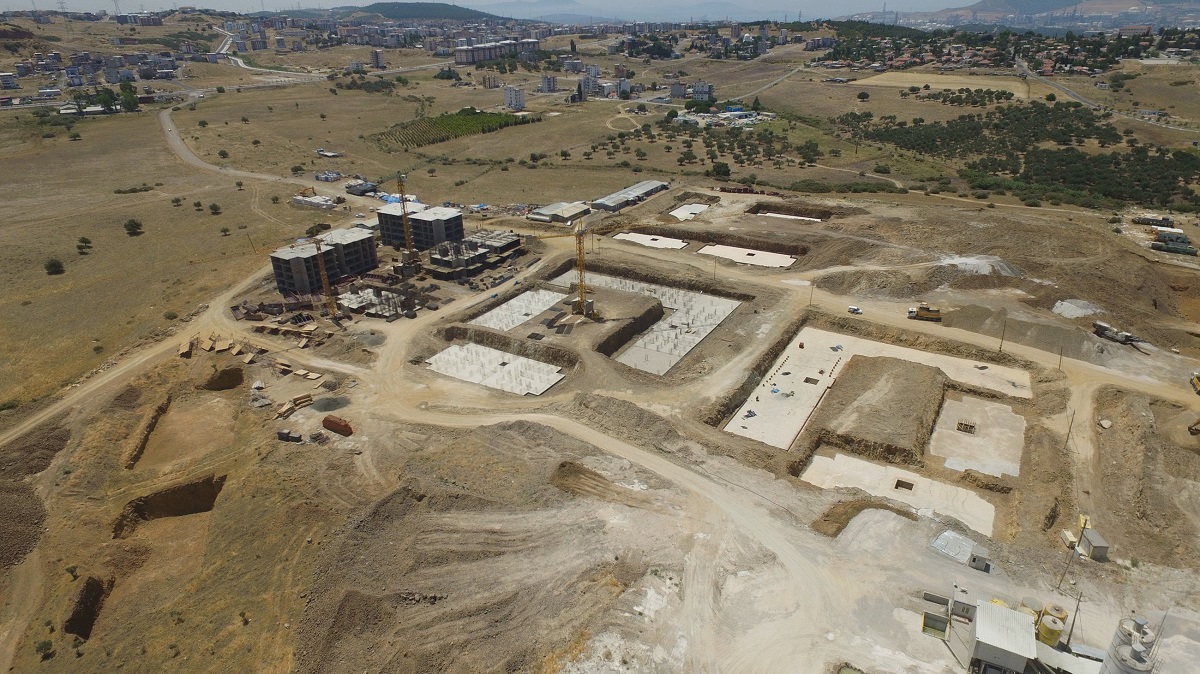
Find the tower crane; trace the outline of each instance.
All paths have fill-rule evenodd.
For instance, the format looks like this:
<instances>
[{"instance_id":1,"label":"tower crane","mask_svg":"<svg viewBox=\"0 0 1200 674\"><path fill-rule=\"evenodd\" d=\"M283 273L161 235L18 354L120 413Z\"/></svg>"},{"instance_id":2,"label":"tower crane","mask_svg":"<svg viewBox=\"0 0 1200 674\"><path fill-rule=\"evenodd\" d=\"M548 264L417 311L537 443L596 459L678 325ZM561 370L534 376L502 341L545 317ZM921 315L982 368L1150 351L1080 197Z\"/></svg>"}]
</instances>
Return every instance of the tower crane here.
<instances>
[{"instance_id":1,"label":"tower crane","mask_svg":"<svg viewBox=\"0 0 1200 674\"><path fill-rule=\"evenodd\" d=\"M577 284L579 295L574 311L576 314L588 316L586 295L588 291L586 279L585 250L586 236L590 231L583 219L576 221L568 221L567 226L571 231L558 234L540 235L536 238L543 239L558 238L571 236L575 238ZM595 309L593 304L593 314Z\"/></svg>"},{"instance_id":2,"label":"tower crane","mask_svg":"<svg viewBox=\"0 0 1200 674\"><path fill-rule=\"evenodd\" d=\"M312 243L315 247L319 274L322 285L322 289L324 297L324 304L329 314L331 320L336 320L339 316L336 300L332 287L330 283L323 254L322 241L319 237L314 236L307 239L301 239L299 243Z\"/></svg>"},{"instance_id":3,"label":"tower crane","mask_svg":"<svg viewBox=\"0 0 1200 674\"><path fill-rule=\"evenodd\" d=\"M405 249L410 260L415 256L413 245L411 228L407 210L406 183L406 174L397 172L397 188L400 195L401 214L402 224L404 232Z\"/></svg>"}]
</instances>

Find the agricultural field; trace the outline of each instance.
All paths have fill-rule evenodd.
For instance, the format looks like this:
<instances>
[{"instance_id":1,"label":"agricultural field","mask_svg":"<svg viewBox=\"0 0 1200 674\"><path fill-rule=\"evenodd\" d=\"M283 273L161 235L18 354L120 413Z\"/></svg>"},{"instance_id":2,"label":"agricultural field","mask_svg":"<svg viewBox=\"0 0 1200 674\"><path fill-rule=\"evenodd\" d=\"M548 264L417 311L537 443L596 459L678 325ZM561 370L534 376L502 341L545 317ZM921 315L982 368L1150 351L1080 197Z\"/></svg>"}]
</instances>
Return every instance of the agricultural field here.
<instances>
[{"instance_id":1,"label":"agricultural field","mask_svg":"<svg viewBox=\"0 0 1200 674\"><path fill-rule=\"evenodd\" d=\"M387 152L394 152L407 148L414 148L472 135L491 133L512 126L542 122L541 116L483 112L473 109L464 109L455 113L416 119L396 125L383 132L371 135L371 139Z\"/></svg>"}]
</instances>

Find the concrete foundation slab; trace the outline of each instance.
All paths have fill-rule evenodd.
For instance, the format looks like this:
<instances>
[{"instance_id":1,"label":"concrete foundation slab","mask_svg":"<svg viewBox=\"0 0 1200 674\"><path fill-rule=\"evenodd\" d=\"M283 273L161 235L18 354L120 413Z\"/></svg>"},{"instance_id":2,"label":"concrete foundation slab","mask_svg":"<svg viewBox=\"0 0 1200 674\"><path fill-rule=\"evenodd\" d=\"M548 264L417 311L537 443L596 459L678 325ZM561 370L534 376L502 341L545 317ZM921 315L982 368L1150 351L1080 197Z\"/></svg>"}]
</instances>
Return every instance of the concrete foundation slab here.
<instances>
[{"instance_id":1,"label":"concrete foundation slab","mask_svg":"<svg viewBox=\"0 0 1200 674\"><path fill-rule=\"evenodd\" d=\"M588 283L597 287L604 287L657 297L665 309L672 310L616 357L616 361L656 375L665 374L716 328L740 305L738 301L675 288L604 275L588 275ZM553 283L568 286L575 278L571 271L554 280Z\"/></svg>"},{"instance_id":2,"label":"concrete foundation slab","mask_svg":"<svg viewBox=\"0 0 1200 674\"><path fill-rule=\"evenodd\" d=\"M931 547L963 564L967 564L975 547L975 543L967 537L955 531L947 530L938 535L931 543Z\"/></svg>"},{"instance_id":3,"label":"concrete foundation slab","mask_svg":"<svg viewBox=\"0 0 1200 674\"><path fill-rule=\"evenodd\" d=\"M838 352L819 349L798 350L798 342L794 340L724 428L727 432L757 440L778 448L787 449L792 444L835 379L838 371L849 358Z\"/></svg>"},{"instance_id":4,"label":"concrete foundation slab","mask_svg":"<svg viewBox=\"0 0 1200 674\"><path fill-rule=\"evenodd\" d=\"M807 482L825 489L844 487L858 488L873 495L889 498L908 504L919 510L929 510L957 519L969 528L991 537L995 514L994 506L970 490L941 483L893 466L880 465L838 452L834 457L814 456L809 467L800 478Z\"/></svg>"},{"instance_id":5,"label":"concrete foundation slab","mask_svg":"<svg viewBox=\"0 0 1200 674\"><path fill-rule=\"evenodd\" d=\"M473 320L469 324L481 326L503 331L508 331L518 326L550 308L555 304L562 301L566 298L565 294L540 289L523 293Z\"/></svg>"},{"instance_id":6,"label":"concrete foundation slab","mask_svg":"<svg viewBox=\"0 0 1200 674\"><path fill-rule=\"evenodd\" d=\"M786 255L757 250L720 245L710 245L700 249L698 253L732 260L739 263L765 267L780 268L789 267L796 262L793 257Z\"/></svg>"},{"instance_id":7,"label":"concrete foundation slab","mask_svg":"<svg viewBox=\"0 0 1200 674\"><path fill-rule=\"evenodd\" d=\"M453 345L432 357L427 361L431 369L442 374L462 380L521 395L540 395L564 378L561 368L473 343Z\"/></svg>"},{"instance_id":8,"label":"concrete foundation slab","mask_svg":"<svg viewBox=\"0 0 1200 674\"><path fill-rule=\"evenodd\" d=\"M848 359L852 355L885 356L925 364L941 369L950 379L1015 397L1032 399L1032 394L1029 373L1023 370L924 351L811 328L803 328L796 341L806 343L806 349L838 351ZM793 345L784 353L793 353Z\"/></svg>"},{"instance_id":9,"label":"concrete foundation slab","mask_svg":"<svg viewBox=\"0 0 1200 674\"><path fill-rule=\"evenodd\" d=\"M628 241L652 248L675 249L680 249L684 248L688 245L686 241L669 237L655 236L631 232L624 232L618 234L613 237L614 239Z\"/></svg>"},{"instance_id":10,"label":"concrete foundation slab","mask_svg":"<svg viewBox=\"0 0 1200 674\"><path fill-rule=\"evenodd\" d=\"M669 214L681 221L690 220L700 213L710 208L705 204L686 204L670 212Z\"/></svg>"},{"instance_id":11,"label":"concrete foundation slab","mask_svg":"<svg viewBox=\"0 0 1200 674\"><path fill-rule=\"evenodd\" d=\"M973 397L965 397L960 401L946 399L929 444L929 453L945 458L946 467L961 471L969 469L999 477L1003 474L1019 475L1020 461L1023 448L1026 423L1023 416L1013 413L1010 406ZM960 421L974 425L974 433L963 432L957 428Z\"/></svg>"}]
</instances>

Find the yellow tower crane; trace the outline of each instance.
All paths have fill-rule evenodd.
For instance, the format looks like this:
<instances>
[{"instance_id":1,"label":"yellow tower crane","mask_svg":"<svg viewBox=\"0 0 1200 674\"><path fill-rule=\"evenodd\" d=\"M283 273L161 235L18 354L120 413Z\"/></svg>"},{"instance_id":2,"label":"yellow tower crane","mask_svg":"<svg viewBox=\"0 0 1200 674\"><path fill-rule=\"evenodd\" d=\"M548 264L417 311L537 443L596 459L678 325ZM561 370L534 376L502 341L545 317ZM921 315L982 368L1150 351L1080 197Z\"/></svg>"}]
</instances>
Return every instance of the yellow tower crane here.
<instances>
[{"instance_id":1,"label":"yellow tower crane","mask_svg":"<svg viewBox=\"0 0 1200 674\"><path fill-rule=\"evenodd\" d=\"M331 320L339 318L339 312L337 307L336 298L330 283L324 258L321 239L315 236L305 240L303 238L301 242L310 242L315 246L318 269L324 297L324 303Z\"/></svg>"},{"instance_id":2,"label":"yellow tower crane","mask_svg":"<svg viewBox=\"0 0 1200 674\"><path fill-rule=\"evenodd\" d=\"M576 259L575 263L579 296L573 312L580 315L591 316L587 311L587 297L588 289L586 279L585 251L586 235L590 232L582 219L578 221L567 221L567 227L570 231L562 233L542 235L537 235L537 239L547 239L571 236L575 238ZM592 315L596 312L593 304Z\"/></svg>"},{"instance_id":3,"label":"yellow tower crane","mask_svg":"<svg viewBox=\"0 0 1200 674\"><path fill-rule=\"evenodd\" d=\"M406 185L406 174L397 172L397 188L400 195L401 215L404 233L405 249L409 258L406 262L412 261L415 254L413 247L411 228L407 210Z\"/></svg>"}]
</instances>

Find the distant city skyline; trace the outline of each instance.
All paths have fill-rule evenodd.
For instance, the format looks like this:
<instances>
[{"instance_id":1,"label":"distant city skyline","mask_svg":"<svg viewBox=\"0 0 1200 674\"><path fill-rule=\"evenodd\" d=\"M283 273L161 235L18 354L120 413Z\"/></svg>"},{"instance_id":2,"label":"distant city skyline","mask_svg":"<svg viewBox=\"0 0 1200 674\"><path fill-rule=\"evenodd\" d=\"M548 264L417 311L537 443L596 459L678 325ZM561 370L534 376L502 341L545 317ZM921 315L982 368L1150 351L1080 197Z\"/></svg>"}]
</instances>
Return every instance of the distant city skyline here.
<instances>
[{"instance_id":1,"label":"distant city skyline","mask_svg":"<svg viewBox=\"0 0 1200 674\"><path fill-rule=\"evenodd\" d=\"M795 20L802 12L804 18L830 18L864 12L882 11L886 5L882 0L852 0L834 5L835 11L826 3L767 0L760 2L645 3L634 0L610 0L598 1L550 0L514 1L479 0L447 3L506 16L566 14L635 20L685 21L690 20L722 20L728 16L735 20L781 19ZM299 7L308 10L373 4L369 2L338 2L316 3L306 0L299 3L282 0L209 0L205 2L137 2L126 0L120 4L122 12L155 11L169 10L184 5L226 11L252 12L265 10L282 12ZM886 3L887 11L913 12L934 11L955 4L969 5L970 1L956 3L952 0L908 0L898 3ZM0 6L6 11L59 10L57 0L2 0ZM65 5L68 11L114 11L112 0L66 0Z\"/></svg>"}]
</instances>

